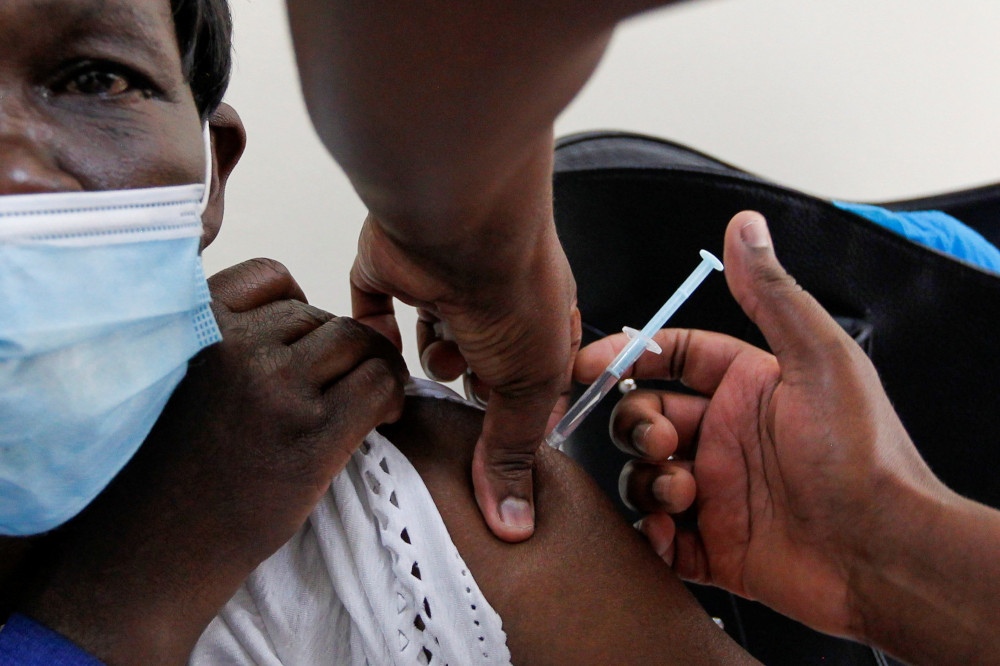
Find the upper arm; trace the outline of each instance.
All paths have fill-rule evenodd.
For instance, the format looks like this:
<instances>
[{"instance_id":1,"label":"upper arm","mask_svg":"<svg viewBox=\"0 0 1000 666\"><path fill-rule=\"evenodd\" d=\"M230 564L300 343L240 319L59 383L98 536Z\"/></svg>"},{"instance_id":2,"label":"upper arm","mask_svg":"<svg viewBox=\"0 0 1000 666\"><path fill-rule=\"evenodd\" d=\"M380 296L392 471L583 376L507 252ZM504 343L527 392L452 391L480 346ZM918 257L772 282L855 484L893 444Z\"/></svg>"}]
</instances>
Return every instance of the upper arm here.
<instances>
[{"instance_id":1,"label":"upper arm","mask_svg":"<svg viewBox=\"0 0 1000 666\"><path fill-rule=\"evenodd\" d=\"M590 478L565 455L543 446L538 455L535 473L536 525L534 536L520 545L498 541L485 526L474 499L470 474L473 447L481 427L481 412L440 400L410 399L403 420L383 431L410 459L430 491L453 540L487 599L502 618L514 663L720 663L729 664L753 661L723 632L719 630L686 589L633 529L618 515Z\"/></svg>"}]
</instances>

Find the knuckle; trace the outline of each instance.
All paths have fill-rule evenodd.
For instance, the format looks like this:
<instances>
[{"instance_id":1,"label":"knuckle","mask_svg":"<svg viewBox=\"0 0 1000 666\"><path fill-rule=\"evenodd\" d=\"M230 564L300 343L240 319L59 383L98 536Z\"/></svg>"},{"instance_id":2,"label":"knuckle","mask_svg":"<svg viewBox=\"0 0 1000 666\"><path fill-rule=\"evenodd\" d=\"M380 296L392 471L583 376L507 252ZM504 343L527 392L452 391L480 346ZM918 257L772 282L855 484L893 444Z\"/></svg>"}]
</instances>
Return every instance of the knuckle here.
<instances>
[{"instance_id":1,"label":"knuckle","mask_svg":"<svg viewBox=\"0 0 1000 666\"><path fill-rule=\"evenodd\" d=\"M762 286L765 294L773 292L783 295L805 291L794 278L776 264L765 262L755 263L751 268L751 277L754 282Z\"/></svg>"},{"instance_id":2,"label":"knuckle","mask_svg":"<svg viewBox=\"0 0 1000 666\"><path fill-rule=\"evenodd\" d=\"M297 327L311 326L317 328L326 324L336 318L336 316L323 310L292 300L293 307L287 316L292 319L291 323ZM272 323L276 325L277 321Z\"/></svg>"},{"instance_id":3,"label":"knuckle","mask_svg":"<svg viewBox=\"0 0 1000 666\"><path fill-rule=\"evenodd\" d=\"M519 481L532 472L535 461L535 451L514 451L504 450L488 452L486 459L488 469L493 477L501 481Z\"/></svg>"},{"instance_id":4,"label":"knuckle","mask_svg":"<svg viewBox=\"0 0 1000 666\"><path fill-rule=\"evenodd\" d=\"M359 370L364 373L363 379L370 388L371 395L378 404L394 405L402 403L404 395L403 390L403 379L401 375L388 360L376 357L366 361Z\"/></svg>"},{"instance_id":5,"label":"knuckle","mask_svg":"<svg viewBox=\"0 0 1000 666\"><path fill-rule=\"evenodd\" d=\"M218 361L232 368L242 367L248 372L252 372L253 364L257 362L260 352L258 339L243 320L228 313L223 317L219 318L218 323L222 337L221 341L212 347L217 351Z\"/></svg>"},{"instance_id":6,"label":"knuckle","mask_svg":"<svg viewBox=\"0 0 1000 666\"><path fill-rule=\"evenodd\" d=\"M273 281L286 281L292 279L291 273L284 264L276 260L268 258L258 257L243 262L237 266L240 271L258 282Z\"/></svg>"},{"instance_id":7,"label":"knuckle","mask_svg":"<svg viewBox=\"0 0 1000 666\"><path fill-rule=\"evenodd\" d=\"M253 293L259 290L270 290L276 285L285 288L295 283L290 273L284 265L274 260L263 258L256 258L244 262L237 267L241 269L236 278L236 283L235 287L246 293Z\"/></svg>"},{"instance_id":8,"label":"knuckle","mask_svg":"<svg viewBox=\"0 0 1000 666\"><path fill-rule=\"evenodd\" d=\"M271 397L270 403L264 407L272 421L283 424L283 429L288 433L287 446L291 448L302 447L311 442L314 437L325 430L330 420L329 410L318 397L303 390L287 387Z\"/></svg>"},{"instance_id":9,"label":"knuckle","mask_svg":"<svg viewBox=\"0 0 1000 666\"><path fill-rule=\"evenodd\" d=\"M491 390L504 397L507 401L517 404L519 408L527 412L531 412L549 410L556 400L563 392L566 382L565 372L561 372L557 375L540 378L536 377L499 385L491 386Z\"/></svg>"},{"instance_id":10,"label":"knuckle","mask_svg":"<svg viewBox=\"0 0 1000 666\"><path fill-rule=\"evenodd\" d=\"M342 343L351 344L357 346L362 346L374 335L374 331L351 317L339 316L332 316L330 320L323 324L332 331L332 336Z\"/></svg>"},{"instance_id":11,"label":"knuckle","mask_svg":"<svg viewBox=\"0 0 1000 666\"><path fill-rule=\"evenodd\" d=\"M262 258L248 260L220 272L208 279L210 294L225 307L235 307L250 295L256 292L288 291L293 288L297 289L297 284L285 266L275 260Z\"/></svg>"},{"instance_id":12,"label":"knuckle","mask_svg":"<svg viewBox=\"0 0 1000 666\"><path fill-rule=\"evenodd\" d=\"M676 338L672 351L668 367L668 376L663 379L677 379L684 376L688 354L692 339L692 331L688 329L677 329L675 334Z\"/></svg>"},{"instance_id":13,"label":"knuckle","mask_svg":"<svg viewBox=\"0 0 1000 666\"><path fill-rule=\"evenodd\" d=\"M228 332L235 333L239 330L235 322L236 318L228 308L220 300L216 298L217 294L210 288L213 293L213 298L210 305L213 314L224 340Z\"/></svg>"},{"instance_id":14,"label":"knuckle","mask_svg":"<svg viewBox=\"0 0 1000 666\"><path fill-rule=\"evenodd\" d=\"M319 400L307 398L299 401L295 410L300 429L303 434L312 434L325 429L330 419L330 411L325 404Z\"/></svg>"},{"instance_id":15,"label":"knuckle","mask_svg":"<svg viewBox=\"0 0 1000 666\"><path fill-rule=\"evenodd\" d=\"M291 275L286 267L278 261L266 258L255 258L247 260L223 270L208 278L208 282L212 290L235 283L244 283L250 281L260 281L266 279L291 279Z\"/></svg>"}]
</instances>

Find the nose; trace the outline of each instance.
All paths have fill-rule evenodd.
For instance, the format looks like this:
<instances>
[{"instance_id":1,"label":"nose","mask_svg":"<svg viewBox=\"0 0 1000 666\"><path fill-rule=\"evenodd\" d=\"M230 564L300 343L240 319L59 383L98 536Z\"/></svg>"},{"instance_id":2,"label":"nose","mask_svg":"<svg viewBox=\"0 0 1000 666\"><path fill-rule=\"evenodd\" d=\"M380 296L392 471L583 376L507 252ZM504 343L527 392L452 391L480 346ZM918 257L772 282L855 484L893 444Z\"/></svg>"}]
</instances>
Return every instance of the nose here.
<instances>
[{"instance_id":1,"label":"nose","mask_svg":"<svg viewBox=\"0 0 1000 666\"><path fill-rule=\"evenodd\" d=\"M0 132L0 195L61 192L82 190L81 186L77 179L60 169L50 151L40 142L32 138L26 133L15 133L4 127Z\"/></svg>"}]
</instances>

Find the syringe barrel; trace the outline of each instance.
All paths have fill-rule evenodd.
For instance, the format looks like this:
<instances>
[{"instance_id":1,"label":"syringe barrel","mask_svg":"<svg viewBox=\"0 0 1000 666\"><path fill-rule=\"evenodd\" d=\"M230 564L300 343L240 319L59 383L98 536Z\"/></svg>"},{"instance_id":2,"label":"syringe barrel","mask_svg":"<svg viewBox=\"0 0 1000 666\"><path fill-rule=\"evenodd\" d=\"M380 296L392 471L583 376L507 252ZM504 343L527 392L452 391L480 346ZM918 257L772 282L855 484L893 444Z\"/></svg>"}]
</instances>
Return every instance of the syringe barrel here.
<instances>
[{"instance_id":1,"label":"syringe barrel","mask_svg":"<svg viewBox=\"0 0 1000 666\"><path fill-rule=\"evenodd\" d=\"M606 369L599 378L592 384L588 388L555 427L548 437L548 441L557 447L570 436L584 419L600 401L617 383L620 376L616 376Z\"/></svg>"},{"instance_id":2,"label":"syringe barrel","mask_svg":"<svg viewBox=\"0 0 1000 666\"><path fill-rule=\"evenodd\" d=\"M687 299L713 269L723 270L722 263L709 252L703 249L700 253L703 260L645 326L638 335L634 335L603 373L585 392L560 421L547 438L550 445L559 448L596 405L616 384L647 348L655 334ZM650 347L659 353L658 348L653 343Z\"/></svg>"},{"instance_id":3,"label":"syringe barrel","mask_svg":"<svg viewBox=\"0 0 1000 666\"><path fill-rule=\"evenodd\" d=\"M631 339L608 367L606 371L614 375L616 379L620 379L625 372L630 368L646 349L645 338L651 338L651 335L646 335L644 330L642 335Z\"/></svg>"}]
</instances>

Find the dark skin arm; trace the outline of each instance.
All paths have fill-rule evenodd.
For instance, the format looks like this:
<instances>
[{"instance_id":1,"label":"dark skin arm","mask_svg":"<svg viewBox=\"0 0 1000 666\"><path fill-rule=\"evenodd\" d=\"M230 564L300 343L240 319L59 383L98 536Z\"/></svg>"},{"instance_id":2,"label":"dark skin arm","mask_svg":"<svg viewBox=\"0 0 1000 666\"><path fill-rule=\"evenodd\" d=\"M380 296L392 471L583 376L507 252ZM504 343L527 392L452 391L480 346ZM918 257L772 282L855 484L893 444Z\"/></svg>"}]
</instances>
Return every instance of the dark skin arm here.
<instances>
[{"instance_id":1,"label":"dark skin arm","mask_svg":"<svg viewBox=\"0 0 1000 666\"><path fill-rule=\"evenodd\" d=\"M204 628L252 570L294 534L371 428L400 414L405 371L401 358L389 342L367 327L307 305L297 284L279 263L255 259L211 277L213 305L224 339L192 360L188 373L138 454L85 512L41 543L39 551L48 556L37 588L20 609L63 635L108 664L183 664Z\"/></svg>"},{"instance_id":2,"label":"dark skin arm","mask_svg":"<svg viewBox=\"0 0 1000 666\"><path fill-rule=\"evenodd\" d=\"M307 104L320 137L350 178L370 212L361 234L358 257L351 275L354 315L399 342L393 311L393 297L420 308L418 339L423 365L430 375L450 381L470 367L475 392L488 401L486 421L471 465L477 501L491 530L502 539L516 542L530 537L533 527L532 462L546 429L562 414L552 412L559 396L569 385L569 368L581 337L573 279L553 226L551 186L553 122L594 71L618 20L666 1L420 2L348 2L341 0L288 0L291 25Z\"/></svg>"},{"instance_id":3,"label":"dark skin arm","mask_svg":"<svg viewBox=\"0 0 1000 666\"><path fill-rule=\"evenodd\" d=\"M484 415L478 410L442 400L408 397L402 418L395 424L378 428L408 456L428 487L454 541L487 599L501 617L514 664L596 664L624 663L731 664L754 662L712 622L675 576L653 554L638 533L623 521L589 477L567 457L545 446L538 451L534 476L538 508L535 536L525 544L513 545L496 540L479 518L468 470L473 455L471 445L479 435Z\"/></svg>"},{"instance_id":4,"label":"dark skin arm","mask_svg":"<svg viewBox=\"0 0 1000 666\"><path fill-rule=\"evenodd\" d=\"M399 361L386 339L304 304L295 282L273 262L251 262L211 280L226 341L196 361L141 452L92 506L39 549L50 556L40 586L21 609L110 664L183 663L202 630L248 573L298 528L370 426L398 415ZM624 661L731 664L747 658L708 618L670 572L648 550L637 533L624 524L589 479L563 456L547 449L538 456L535 490L543 501L537 537L521 547L496 540L479 518L468 473L473 443L482 428L482 412L437 400L409 400L403 421L384 429L409 454L428 485L457 544L487 597L502 616L517 663L604 663ZM312 363L297 363L287 348L327 327Z\"/></svg>"}]
</instances>

